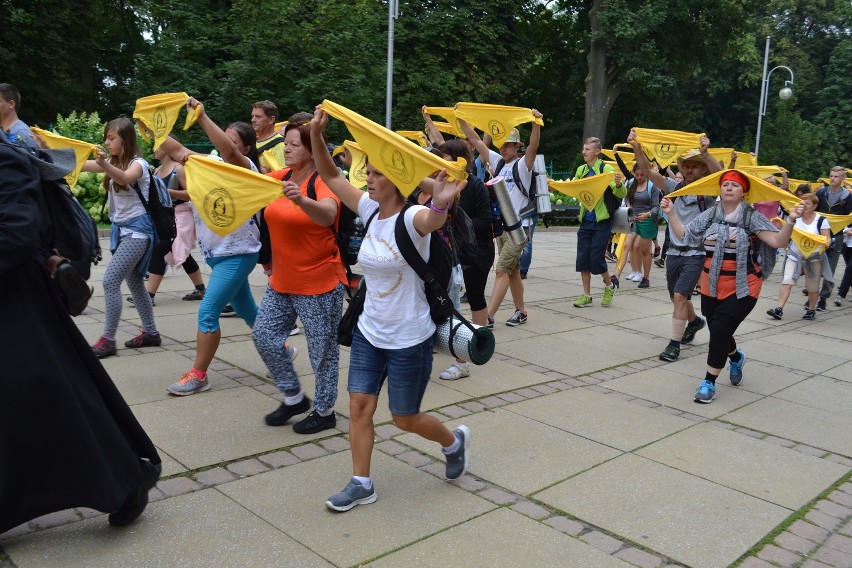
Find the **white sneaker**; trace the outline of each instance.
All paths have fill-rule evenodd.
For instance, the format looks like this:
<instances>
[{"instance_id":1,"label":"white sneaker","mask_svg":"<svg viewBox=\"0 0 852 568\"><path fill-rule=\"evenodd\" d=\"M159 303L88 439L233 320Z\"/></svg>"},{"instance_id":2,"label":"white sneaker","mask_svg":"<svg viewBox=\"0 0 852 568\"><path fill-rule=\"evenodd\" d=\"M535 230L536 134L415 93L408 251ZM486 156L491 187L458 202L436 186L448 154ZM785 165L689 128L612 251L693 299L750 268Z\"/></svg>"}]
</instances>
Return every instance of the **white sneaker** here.
<instances>
[{"instance_id":1,"label":"white sneaker","mask_svg":"<svg viewBox=\"0 0 852 568\"><path fill-rule=\"evenodd\" d=\"M836 307L841 307L842 303L842 299L838 294L835 299L834 303Z\"/></svg>"},{"instance_id":2,"label":"white sneaker","mask_svg":"<svg viewBox=\"0 0 852 568\"><path fill-rule=\"evenodd\" d=\"M445 380L456 380L470 376L469 364L455 363L439 375L439 378Z\"/></svg>"},{"instance_id":3,"label":"white sneaker","mask_svg":"<svg viewBox=\"0 0 852 568\"><path fill-rule=\"evenodd\" d=\"M637 273L633 273L632 277L629 279L635 282L639 282L643 279L643 274L638 272Z\"/></svg>"},{"instance_id":4,"label":"white sneaker","mask_svg":"<svg viewBox=\"0 0 852 568\"><path fill-rule=\"evenodd\" d=\"M291 336L299 335L301 333L301 329L297 326L298 327L294 327L294 329L288 334Z\"/></svg>"}]
</instances>

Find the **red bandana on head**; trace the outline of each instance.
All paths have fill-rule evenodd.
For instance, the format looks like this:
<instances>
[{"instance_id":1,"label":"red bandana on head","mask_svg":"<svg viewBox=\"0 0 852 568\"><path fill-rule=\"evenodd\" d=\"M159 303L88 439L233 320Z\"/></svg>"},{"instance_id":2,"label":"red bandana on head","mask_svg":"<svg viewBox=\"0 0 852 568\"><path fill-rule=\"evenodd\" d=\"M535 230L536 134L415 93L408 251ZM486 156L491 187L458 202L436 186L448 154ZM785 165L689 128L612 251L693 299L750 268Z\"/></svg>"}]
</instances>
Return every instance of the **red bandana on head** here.
<instances>
[{"instance_id":1,"label":"red bandana on head","mask_svg":"<svg viewBox=\"0 0 852 568\"><path fill-rule=\"evenodd\" d=\"M724 173L720 178L719 182L720 186L727 180L733 181L741 185L745 194L749 191L750 183L747 177L738 171L732 170Z\"/></svg>"}]
</instances>

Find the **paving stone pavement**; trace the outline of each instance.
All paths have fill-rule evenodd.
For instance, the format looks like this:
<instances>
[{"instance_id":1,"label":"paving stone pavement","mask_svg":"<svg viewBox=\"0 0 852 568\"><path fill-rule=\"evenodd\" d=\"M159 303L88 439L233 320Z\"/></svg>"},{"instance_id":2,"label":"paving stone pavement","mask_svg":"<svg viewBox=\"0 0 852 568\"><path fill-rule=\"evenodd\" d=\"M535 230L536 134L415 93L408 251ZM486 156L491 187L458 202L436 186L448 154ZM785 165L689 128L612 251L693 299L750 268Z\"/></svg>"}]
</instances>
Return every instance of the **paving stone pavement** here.
<instances>
[{"instance_id":1,"label":"paving stone pavement","mask_svg":"<svg viewBox=\"0 0 852 568\"><path fill-rule=\"evenodd\" d=\"M748 357L743 384L732 388L723 370L717 399L709 406L693 403L693 394L705 367L707 332L702 330L676 363L657 359L670 334L670 309L663 270L654 266L648 290L624 280L611 308L600 308L601 282L593 280L594 308L576 309L571 304L582 289L574 269L575 232L537 230L533 265L524 286L529 322L513 329L500 323L513 313L510 295L497 315L495 356L458 382L436 379L452 359L437 353L422 408L452 428L464 422L472 431L470 471L456 482L446 483L440 448L392 425L385 394L379 400L373 470L379 501L339 515L326 510L324 500L347 483L351 470L348 440L347 349L341 347L337 429L306 436L264 425L262 417L281 401L242 320L222 319L223 340L210 373L212 391L194 397L170 398L164 389L188 369L194 355L196 303L180 301L191 285L180 270L165 276L154 311L164 340L162 347L120 351L102 362L161 452L165 471L141 520L119 531L108 526L104 513L77 508L44 516L0 535L0 568L151 566L461 566L820 567L852 568L852 340L852 310L848 304L818 314L816 322L798 320L796 290L780 322L764 315L776 302L780 269L765 284L756 308L736 335ZM102 265L94 269L95 298L76 324L92 343L99 335L103 322ZM137 333L139 315L126 304L118 335L119 343ZM315 386L308 356L301 356L295 366L310 396ZM256 298L261 299L266 279L259 269L250 276ZM304 352L304 334L289 340Z\"/></svg>"}]
</instances>

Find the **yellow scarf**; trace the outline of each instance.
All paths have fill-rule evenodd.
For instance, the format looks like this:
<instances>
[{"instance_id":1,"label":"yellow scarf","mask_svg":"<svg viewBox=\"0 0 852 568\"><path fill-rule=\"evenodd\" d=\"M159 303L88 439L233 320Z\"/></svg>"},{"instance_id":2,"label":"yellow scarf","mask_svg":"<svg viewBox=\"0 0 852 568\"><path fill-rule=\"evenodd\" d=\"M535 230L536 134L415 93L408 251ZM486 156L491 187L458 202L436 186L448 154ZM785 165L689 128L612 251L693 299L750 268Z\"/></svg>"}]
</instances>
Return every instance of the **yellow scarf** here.
<instances>
[{"instance_id":1,"label":"yellow scarf","mask_svg":"<svg viewBox=\"0 0 852 568\"><path fill-rule=\"evenodd\" d=\"M404 196L410 195L423 179L445 168L451 179L459 181L467 180L466 161L462 159L452 162L448 162L421 148L411 141L348 109L329 100L323 100L322 109L333 117L344 122L358 144L364 151L372 165L393 183Z\"/></svg>"},{"instance_id":2,"label":"yellow scarf","mask_svg":"<svg viewBox=\"0 0 852 568\"><path fill-rule=\"evenodd\" d=\"M223 237L237 229L252 215L276 199L282 197L282 182L278 180L252 171L248 169L198 155L191 155L187 161L185 167L187 190L199 216L212 231Z\"/></svg>"},{"instance_id":3,"label":"yellow scarf","mask_svg":"<svg viewBox=\"0 0 852 568\"><path fill-rule=\"evenodd\" d=\"M744 171L737 170L749 179L750 190L744 195L745 202L752 203L764 201L780 201L785 209L793 208L801 201L798 197ZM719 178L726 172L732 170L724 170L699 179L668 195L670 198L685 195L697 195L716 196L720 195L720 189Z\"/></svg>"},{"instance_id":4,"label":"yellow scarf","mask_svg":"<svg viewBox=\"0 0 852 568\"><path fill-rule=\"evenodd\" d=\"M429 114L433 114L445 119L448 122L437 122L433 123L440 132L447 133L459 138L466 139L466 136L462 130L454 113L453 107L427 107L423 110Z\"/></svg>"},{"instance_id":5,"label":"yellow scarf","mask_svg":"<svg viewBox=\"0 0 852 568\"><path fill-rule=\"evenodd\" d=\"M491 135L493 146L499 149L505 142L514 127L520 124L534 122L542 126L544 125L543 119L533 116L531 109L498 105L467 102L461 102L456 105L454 113L457 118L462 119L479 129Z\"/></svg>"},{"instance_id":6,"label":"yellow scarf","mask_svg":"<svg viewBox=\"0 0 852 568\"><path fill-rule=\"evenodd\" d=\"M627 237L627 233L620 233L615 237L612 244L616 245L615 250L615 255L617 260L616 265L616 269L621 269L626 263L628 255L625 250L625 246Z\"/></svg>"},{"instance_id":7,"label":"yellow scarf","mask_svg":"<svg viewBox=\"0 0 852 568\"><path fill-rule=\"evenodd\" d=\"M661 168L677 162L677 157L689 151L700 147L700 139L704 134L689 133L681 131L650 129L636 127L633 130L646 155L649 160L655 160Z\"/></svg>"},{"instance_id":8,"label":"yellow scarf","mask_svg":"<svg viewBox=\"0 0 852 568\"><path fill-rule=\"evenodd\" d=\"M425 148L429 145L428 141L425 135L422 131L398 130L396 133L419 144L420 147Z\"/></svg>"},{"instance_id":9,"label":"yellow scarf","mask_svg":"<svg viewBox=\"0 0 852 568\"><path fill-rule=\"evenodd\" d=\"M751 166L741 165L738 163L736 167L738 171L752 175L763 179L769 176L773 176L776 174L781 172L781 167L776 165L768 166Z\"/></svg>"},{"instance_id":10,"label":"yellow scarf","mask_svg":"<svg viewBox=\"0 0 852 568\"><path fill-rule=\"evenodd\" d=\"M830 214L824 213L818 213L827 219L833 233L837 233L841 231L850 224L852 224L852 213L845 215Z\"/></svg>"},{"instance_id":11,"label":"yellow scarf","mask_svg":"<svg viewBox=\"0 0 852 568\"><path fill-rule=\"evenodd\" d=\"M352 164L349 170L349 183L360 190L366 188L366 163L367 159L366 155L358 144L349 140L345 140L342 145L338 146L334 151L332 156L336 156L344 151L348 151L352 156Z\"/></svg>"},{"instance_id":12,"label":"yellow scarf","mask_svg":"<svg viewBox=\"0 0 852 568\"><path fill-rule=\"evenodd\" d=\"M615 172L605 172L589 177L569 181L562 181L548 180L548 186L566 195L577 198L580 202L588 211L592 211L603 196L606 189L614 180Z\"/></svg>"},{"instance_id":13,"label":"yellow scarf","mask_svg":"<svg viewBox=\"0 0 852 568\"><path fill-rule=\"evenodd\" d=\"M154 132L154 140L153 149L156 150L167 137L172 130L182 108L184 108L189 97L186 93L165 93L137 99L133 117L144 123L146 127ZM188 112L184 126L184 130L190 128L196 121L201 111L200 106ZM145 129L140 129L140 133L144 139L148 141L148 135Z\"/></svg>"},{"instance_id":14,"label":"yellow scarf","mask_svg":"<svg viewBox=\"0 0 852 568\"><path fill-rule=\"evenodd\" d=\"M793 231L791 235L791 239L796 245L802 253L804 259L808 259L815 254L820 254L826 249L829 244L824 236L806 232L794 226ZM770 220L774 222L779 222L782 227L788 223L779 217L776 217Z\"/></svg>"},{"instance_id":15,"label":"yellow scarf","mask_svg":"<svg viewBox=\"0 0 852 568\"><path fill-rule=\"evenodd\" d=\"M70 148L74 150L76 163L74 170L65 177L69 187L72 188L76 185L79 174L83 166L88 159L97 155L98 147L90 143L66 137L47 131L35 127L31 127L32 132L40 136L51 149Z\"/></svg>"}]
</instances>

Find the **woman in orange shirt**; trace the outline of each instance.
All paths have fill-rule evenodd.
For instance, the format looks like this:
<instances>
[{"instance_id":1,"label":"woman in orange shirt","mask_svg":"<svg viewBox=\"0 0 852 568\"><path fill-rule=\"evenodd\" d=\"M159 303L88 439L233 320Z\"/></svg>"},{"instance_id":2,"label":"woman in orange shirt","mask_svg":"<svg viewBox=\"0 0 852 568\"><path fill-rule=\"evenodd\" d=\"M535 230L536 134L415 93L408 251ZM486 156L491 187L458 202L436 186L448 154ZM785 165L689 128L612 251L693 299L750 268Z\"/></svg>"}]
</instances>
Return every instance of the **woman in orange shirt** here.
<instances>
[{"instance_id":1,"label":"woman in orange shirt","mask_svg":"<svg viewBox=\"0 0 852 568\"><path fill-rule=\"evenodd\" d=\"M662 199L660 207L668 216L670 226L676 236L691 246L703 246L706 252L704 268L700 281L702 313L706 318L710 334L706 376L695 393L695 402L710 403L716 396L716 380L729 358L731 384L737 386L743 381L744 352L737 347L733 334L755 306L762 286L762 272L755 253L757 245L752 236L774 249L785 247L790 238L794 222L803 214L803 206L800 202L790 213L790 222L779 231L766 217L743 200L751 184L746 176L735 170L729 170L720 177L720 199L716 206L708 209L684 227L674 210L673 203L669 198Z\"/></svg>"},{"instance_id":2,"label":"woman in orange shirt","mask_svg":"<svg viewBox=\"0 0 852 568\"><path fill-rule=\"evenodd\" d=\"M315 375L315 395L313 412L292 426L300 434L316 433L336 426L334 407L337 397L339 350L337 330L341 315L346 275L333 230L339 217L340 201L318 175L313 161L309 122L288 123L285 132L285 152L286 168L267 174L285 181L283 196L265 208L264 218L269 229L272 257L271 275L252 333L257 350L284 396L279 408L265 417L266 423L272 426L284 425L293 417L311 410L311 402L302 388L285 344L298 316L303 323L310 361Z\"/></svg>"}]
</instances>

